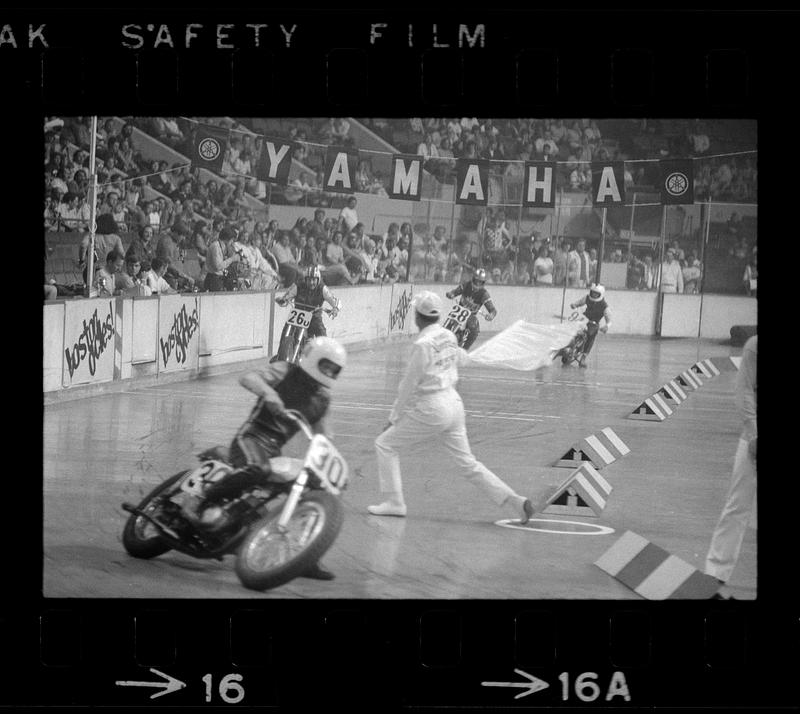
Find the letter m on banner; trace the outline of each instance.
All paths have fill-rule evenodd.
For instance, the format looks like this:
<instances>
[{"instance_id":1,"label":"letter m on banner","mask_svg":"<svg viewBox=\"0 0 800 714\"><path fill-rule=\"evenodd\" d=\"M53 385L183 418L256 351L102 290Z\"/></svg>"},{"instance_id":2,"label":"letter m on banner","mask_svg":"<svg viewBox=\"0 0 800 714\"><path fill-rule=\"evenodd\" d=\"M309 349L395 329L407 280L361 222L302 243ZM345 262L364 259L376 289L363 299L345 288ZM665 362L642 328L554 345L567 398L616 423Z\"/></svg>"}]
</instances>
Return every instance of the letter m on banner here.
<instances>
[{"instance_id":1,"label":"letter m on banner","mask_svg":"<svg viewBox=\"0 0 800 714\"><path fill-rule=\"evenodd\" d=\"M553 207L555 203L555 165L551 162L525 162L525 168L523 202L524 207Z\"/></svg>"},{"instance_id":2,"label":"letter m on banner","mask_svg":"<svg viewBox=\"0 0 800 714\"><path fill-rule=\"evenodd\" d=\"M421 196L422 172L422 157L418 155L405 155L397 154L392 157L392 177L388 192L389 197L395 199L419 201Z\"/></svg>"},{"instance_id":3,"label":"letter m on banner","mask_svg":"<svg viewBox=\"0 0 800 714\"><path fill-rule=\"evenodd\" d=\"M344 193L355 193L354 178L357 169L358 159L358 151L341 147L328 146L326 154L324 177L324 189Z\"/></svg>"},{"instance_id":4,"label":"letter m on banner","mask_svg":"<svg viewBox=\"0 0 800 714\"><path fill-rule=\"evenodd\" d=\"M264 136L261 157L257 167L256 175L259 180L284 186L288 184L293 154L297 146L295 143L272 137Z\"/></svg>"},{"instance_id":5,"label":"letter m on banner","mask_svg":"<svg viewBox=\"0 0 800 714\"><path fill-rule=\"evenodd\" d=\"M485 206L488 202L488 172L489 164L488 160L458 159L456 175L456 204L477 205Z\"/></svg>"},{"instance_id":6,"label":"letter m on banner","mask_svg":"<svg viewBox=\"0 0 800 714\"><path fill-rule=\"evenodd\" d=\"M624 167L623 162L593 162L591 166L592 170L592 200L595 205L624 204L625 200Z\"/></svg>"},{"instance_id":7,"label":"letter m on banner","mask_svg":"<svg viewBox=\"0 0 800 714\"><path fill-rule=\"evenodd\" d=\"M205 125L199 124L195 131L193 146L192 166L205 168L217 173L221 170L224 156L230 133L229 131Z\"/></svg>"}]
</instances>

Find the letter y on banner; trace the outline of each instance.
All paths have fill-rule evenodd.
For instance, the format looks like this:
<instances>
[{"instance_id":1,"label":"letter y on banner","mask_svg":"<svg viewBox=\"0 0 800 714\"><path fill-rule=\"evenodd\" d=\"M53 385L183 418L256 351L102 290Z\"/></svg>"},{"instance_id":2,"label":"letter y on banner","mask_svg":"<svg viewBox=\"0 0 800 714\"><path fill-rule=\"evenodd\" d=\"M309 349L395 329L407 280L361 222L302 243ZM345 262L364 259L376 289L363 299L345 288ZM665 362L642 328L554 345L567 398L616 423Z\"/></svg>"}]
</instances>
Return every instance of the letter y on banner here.
<instances>
[{"instance_id":1,"label":"letter y on banner","mask_svg":"<svg viewBox=\"0 0 800 714\"><path fill-rule=\"evenodd\" d=\"M261 157L256 170L256 175L259 180L266 182L285 186L288 184L293 154L298 145L294 142L288 142L282 139L264 136Z\"/></svg>"}]
</instances>

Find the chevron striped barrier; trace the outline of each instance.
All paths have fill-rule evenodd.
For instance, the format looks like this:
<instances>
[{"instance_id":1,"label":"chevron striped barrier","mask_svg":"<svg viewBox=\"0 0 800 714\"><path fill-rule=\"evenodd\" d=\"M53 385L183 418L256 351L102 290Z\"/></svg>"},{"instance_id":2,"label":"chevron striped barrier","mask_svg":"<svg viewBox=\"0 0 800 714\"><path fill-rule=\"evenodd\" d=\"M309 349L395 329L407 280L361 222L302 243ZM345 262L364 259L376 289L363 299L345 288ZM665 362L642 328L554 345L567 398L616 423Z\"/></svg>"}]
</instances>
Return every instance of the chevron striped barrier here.
<instances>
[{"instance_id":1,"label":"chevron striped barrier","mask_svg":"<svg viewBox=\"0 0 800 714\"><path fill-rule=\"evenodd\" d=\"M630 452L628 447L610 427L606 427L596 434L591 435L576 443L559 459L553 465L557 467L565 467L576 468L587 462L592 464L597 469L601 469Z\"/></svg>"},{"instance_id":2,"label":"chevron striped barrier","mask_svg":"<svg viewBox=\"0 0 800 714\"><path fill-rule=\"evenodd\" d=\"M727 357L716 357L708 358L708 361L712 363L720 372L725 371L738 371L738 363L733 360L739 360L742 358L726 356Z\"/></svg>"},{"instance_id":3,"label":"chevron striped barrier","mask_svg":"<svg viewBox=\"0 0 800 714\"><path fill-rule=\"evenodd\" d=\"M546 501L542 513L547 514L599 516L605 507L608 498L613 488L590 463L586 462L568 477Z\"/></svg>"},{"instance_id":4,"label":"chevron striped barrier","mask_svg":"<svg viewBox=\"0 0 800 714\"><path fill-rule=\"evenodd\" d=\"M719 371L711 364L710 366L703 361L700 361L691 366L690 370L694 375L699 376L701 375L707 379L710 379L719 374Z\"/></svg>"},{"instance_id":5,"label":"chevron striped barrier","mask_svg":"<svg viewBox=\"0 0 800 714\"><path fill-rule=\"evenodd\" d=\"M675 380L671 380L662 386L656 393L660 396L667 402L671 402L675 405L678 405L687 398L686 394L677 383Z\"/></svg>"},{"instance_id":6,"label":"chevron striped barrier","mask_svg":"<svg viewBox=\"0 0 800 714\"><path fill-rule=\"evenodd\" d=\"M652 600L679 599L709 599L717 592L721 585L716 579L701 572L688 563L631 531L626 531L594 564L645 599Z\"/></svg>"},{"instance_id":7,"label":"chevron striped barrier","mask_svg":"<svg viewBox=\"0 0 800 714\"><path fill-rule=\"evenodd\" d=\"M678 375L674 380L682 387L688 387L695 391L702 385L702 383L698 376L687 370Z\"/></svg>"},{"instance_id":8,"label":"chevron striped barrier","mask_svg":"<svg viewBox=\"0 0 800 714\"><path fill-rule=\"evenodd\" d=\"M651 397L644 400L627 418L632 419L655 421L663 421L672 414L672 410L660 395L656 393Z\"/></svg>"}]
</instances>

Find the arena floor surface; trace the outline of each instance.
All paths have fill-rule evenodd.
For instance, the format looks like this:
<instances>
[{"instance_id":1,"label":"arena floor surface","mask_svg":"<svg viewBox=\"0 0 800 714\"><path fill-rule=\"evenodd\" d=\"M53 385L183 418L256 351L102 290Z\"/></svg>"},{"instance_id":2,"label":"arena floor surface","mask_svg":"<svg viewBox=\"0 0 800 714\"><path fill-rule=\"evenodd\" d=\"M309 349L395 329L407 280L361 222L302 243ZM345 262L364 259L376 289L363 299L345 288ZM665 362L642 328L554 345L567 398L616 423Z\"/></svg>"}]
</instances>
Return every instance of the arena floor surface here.
<instances>
[{"instance_id":1,"label":"arena floor surface","mask_svg":"<svg viewBox=\"0 0 800 714\"><path fill-rule=\"evenodd\" d=\"M540 518L603 525L615 532L588 536L589 527L531 523L546 530L569 529L580 532L555 533L504 528L495 521L512 517L458 476L440 446L433 441L401 459L409 514L406 519L370 516L365 506L380 501L373 443L386 421L408 353L410 341L351 352L349 365L335 391L330 421L335 443L351 465L352 481L344 496L345 522L340 535L322 562L338 576L329 582L300 579L263 594L243 589L234 571L232 555L222 561L199 561L173 551L148 562L128 557L119 539L127 515L119 506L124 501L137 501L163 479L196 463L193 455L208 445L227 444L252 407L252 396L237 384L238 372L90 397L46 406L44 413L44 535L43 590L46 597L163 598L640 599L592 563L629 529L701 569L715 523L724 503L741 423L734 405L735 372L722 372L693 393L662 423L625 418L645 398L701 358L741 354L741 350L707 340L665 340L611 335L600 336L585 370L556 363L534 373L484 367L463 368L459 388L467 410L467 425L474 454L512 487L535 500L570 473L551 465L577 441L610 426L632 451L600 471L614 488L600 517L544 515ZM736 570L726 590L739 600L756 598L756 530L749 529ZM298 453L305 443L297 436L285 453Z\"/></svg>"}]
</instances>

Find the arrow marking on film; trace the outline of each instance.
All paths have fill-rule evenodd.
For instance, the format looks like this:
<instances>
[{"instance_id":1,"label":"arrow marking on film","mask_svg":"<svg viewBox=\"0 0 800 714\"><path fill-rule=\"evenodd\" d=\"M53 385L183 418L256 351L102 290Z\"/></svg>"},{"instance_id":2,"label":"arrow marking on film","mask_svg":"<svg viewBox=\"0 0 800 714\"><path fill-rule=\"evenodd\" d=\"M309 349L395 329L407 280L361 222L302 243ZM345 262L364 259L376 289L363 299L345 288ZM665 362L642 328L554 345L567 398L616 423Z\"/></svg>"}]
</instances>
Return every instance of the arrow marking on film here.
<instances>
[{"instance_id":1,"label":"arrow marking on film","mask_svg":"<svg viewBox=\"0 0 800 714\"><path fill-rule=\"evenodd\" d=\"M534 693L549 687L548 683L521 670L515 669L516 673L527 678L530 682L482 682L481 686L504 687L509 687L522 688L528 690L520 693L513 698L517 699Z\"/></svg>"},{"instance_id":2,"label":"arrow marking on film","mask_svg":"<svg viewBox=\"0 0 800 714\"><path fill-rule=\"evenodd\" d=\"M124 681L116 681L115 684L119 686L154 687L163 688L163 691L157 692L150 696L151 699L173 692L186 687L185 683L162 672L151 667L149 671L162 677L167 681L160 682Z\"/></svg>"}]
</instances>

